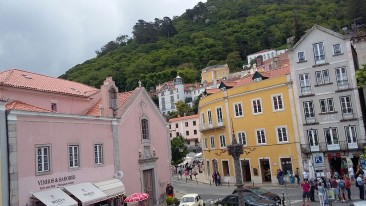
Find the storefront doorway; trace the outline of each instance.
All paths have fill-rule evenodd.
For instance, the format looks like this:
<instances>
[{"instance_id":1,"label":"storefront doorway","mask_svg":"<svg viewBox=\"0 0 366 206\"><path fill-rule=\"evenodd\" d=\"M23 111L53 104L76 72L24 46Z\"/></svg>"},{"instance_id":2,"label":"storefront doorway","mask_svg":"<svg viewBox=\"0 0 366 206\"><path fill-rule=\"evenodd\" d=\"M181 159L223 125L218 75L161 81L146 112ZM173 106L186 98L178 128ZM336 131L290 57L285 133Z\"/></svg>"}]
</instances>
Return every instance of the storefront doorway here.
<instances>
[{"instance_id":1,"label":"storefront doorway","mask_svg":"<svg viewBox=\"0 0 366 206\"><path fill-rule=\"evenodd\" d=\"M262 179L262 182L271 182L271 175L270 164L268 159L260 159L260 163Z\"/></svg>"},{"instance_id":2,"label":"storefront doorway","mask_svg":"<svg viewBox=\"0 0 366 206\"><path fill-rule=\"evenodd\" d=\"M153 169L149 169L147 170L143 170L143 176L144 192L148 194L149 194L149 198L146 201L146 206L153 206L155 201L154 186L154 175Z\"/></svg>"},{"instance_id":3,"label":"storefront doorway","mask_svg":"<svg viewBox=\"0 0 366 206\"><path fill-rule=\"evenodd\" d=\"M241 160L241 166L243 181L246 182L251 182L251 175L250 164L249 160Z\"/></svg>"},{"instance_id":4,"label":"storefront doorway","mask_svg":"<svg viewBox=\"0 0 366 206\"><path fill-rule=\"evenodd\" d=\"M218 161L215 159L212 160L213 172L218 172Z\"/></svg>"}]
</instances>

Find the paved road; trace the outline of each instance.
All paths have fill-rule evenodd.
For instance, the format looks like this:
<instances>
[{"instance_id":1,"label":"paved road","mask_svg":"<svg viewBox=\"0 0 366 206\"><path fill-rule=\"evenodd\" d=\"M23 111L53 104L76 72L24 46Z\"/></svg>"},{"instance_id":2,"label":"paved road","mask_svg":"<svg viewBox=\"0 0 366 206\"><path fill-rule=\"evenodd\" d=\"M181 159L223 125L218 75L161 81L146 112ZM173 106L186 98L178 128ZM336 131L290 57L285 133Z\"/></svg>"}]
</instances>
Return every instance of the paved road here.
<instances>
[{"instance_id":1,"label":"paved road","mask_svg":"<svg viewBox=\"0 0 366 206\"><path fill-rule=\"evenodd\" d=\"M206 205L206 206L210 205L211 201L222 198L229 194L231 194L234 189L235 185L229 185L219 186L211 185L204 183L192 181L184 182L186 181L181 181L173 180L175 191L177 198L178 198L185 194L190 193L196 193L200 194ZM302 205L302 196L301 198L302 193L301 189L297 187L288 188L280 187L264 187L268 190L273 193L277 194L282 198L282 191L285 196L286 201L286 205L298 206ZM352 196L353 200L358 200L358 188L353 187L352 190ZM351 202L347 202L343 203L341 202L337 202L332 204L335 206L346 206L351 205ZM311 202L310 205L313 206L318 206L320 202ZM366 206L366 202L362 205Z\"/></svg>"}]
</instances>

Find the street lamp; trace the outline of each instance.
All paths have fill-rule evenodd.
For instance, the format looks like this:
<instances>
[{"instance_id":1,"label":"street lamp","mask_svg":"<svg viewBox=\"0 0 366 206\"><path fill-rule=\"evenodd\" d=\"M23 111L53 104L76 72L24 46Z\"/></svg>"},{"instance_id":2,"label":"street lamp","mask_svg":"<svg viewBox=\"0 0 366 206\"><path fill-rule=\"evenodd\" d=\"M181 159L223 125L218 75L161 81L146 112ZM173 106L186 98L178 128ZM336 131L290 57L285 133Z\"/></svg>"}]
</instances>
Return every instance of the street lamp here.
<instances>
[{"instance_id":1,"label":"street lamp","mask_svg":"<svg viewBox=\"0 0 366 206\"><path fill-rule=\"evenodd\" d=\"M235 173L236 179L236 184L235 184L237 188L236 190L238 194L239 204L239 206L245 206L243 191L243 184L241 174L240 162L239 159L241 154L243 154L243 147L240 143L239 145L236 140L234 131L232 131L232 144L227 146L228 150L228 154L232 156L234 160Z\"/></svg>"}]
</instances>

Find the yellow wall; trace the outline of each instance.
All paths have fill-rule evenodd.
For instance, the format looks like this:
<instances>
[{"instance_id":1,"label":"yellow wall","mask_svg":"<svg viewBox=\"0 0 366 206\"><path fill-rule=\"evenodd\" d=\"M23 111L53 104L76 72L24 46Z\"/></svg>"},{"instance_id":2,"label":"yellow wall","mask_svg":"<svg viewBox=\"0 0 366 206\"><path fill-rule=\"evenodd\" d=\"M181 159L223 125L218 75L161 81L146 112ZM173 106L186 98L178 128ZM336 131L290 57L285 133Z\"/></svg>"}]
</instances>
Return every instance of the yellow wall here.
<instances>
[{"instance_id":1,"label":"yellow wall","mask_svg":"<svg viewBox=\"0 0 366 206\"><path fill-rule=\"evenodd\" d=\"M201 78L202 82L206 81L208 83L213 82L213 81L215 75L216 80L220 80L225 77L227 78L229 74L229 68L227 67L224 67L220 68L209 69L206 71L201 73Z\"/></svg>"},{"instance_id":2,"label":"yellow wall","mask_svg":"<svg viewBox=\"0 0 366 206\"><path fill-rule=\"evenodd\" d=\"M224 128L211 129L202 131L203 153L205 160L205 164L207 167L207 161L210 161L210 172L212 175L212 160L217 158L218 164L218 170L223 177L222 159L229 161L230 177L226 177L226 180L234 181L234 172L233 159L225 150L221 150L220 145L219 135L225 134L226 139L226 145L231 144L231 125L233 125L236 138L238 138L237 132L241 131L246 133L246 138L247 144L244 148L244 151L248 152L252 149L251 153L241 155L240 159L249 159L250 162L252 181L257 182L262 182L261 169L259 164L259 160L264 158L269 159L272 179L272 182L277 183L276 172L280 168L280 158L291 158L293 173L299 165L300 159L299 153L298 137L297 125L294 126L296 119L293 122L293 117L296 118L294 106L290 104L290 95L292 95L291 85L288 84L287 76L264 80L245 86L234 88L205 97L200 101L199 112L200 118L202 118L202 112L205 114L206 126L208 121L207 113L208 109L212 111L213 125L217 122L216 107L221 107L225 126ZM273 112L271 96L275 94L282 94L284 107L283 111ZM277 139L276 130L277 126L285 126L287 130L288 143L278 143ZM262 114L252 115L252 108L251 99L261 98L262 108ZM262 145L257 144L255 130L261 128L265 129L266 137L266 144ZM244 117L234 117L234 105L237 101L242 103ZM210 136L214 136L215 142L215 149L211 148L210 143ZM253 168L258 169L258 175L254 177ZM205 148L205 138L207 138L208 149ZM228 113L226 107L225 99L227 99Z\"/></svg>"}]
</instances>

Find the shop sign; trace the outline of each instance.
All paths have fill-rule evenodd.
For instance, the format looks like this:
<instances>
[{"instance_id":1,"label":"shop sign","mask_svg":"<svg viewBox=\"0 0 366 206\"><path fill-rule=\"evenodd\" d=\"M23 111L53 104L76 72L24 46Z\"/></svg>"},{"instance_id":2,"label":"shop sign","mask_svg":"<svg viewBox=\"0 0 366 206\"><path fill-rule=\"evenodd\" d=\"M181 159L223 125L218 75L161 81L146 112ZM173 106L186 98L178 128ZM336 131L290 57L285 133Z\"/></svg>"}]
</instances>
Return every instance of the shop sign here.
<instances>
[{"instance_id":1,"label":"shop sign","mask_svg":"<svg viewBox=\"0 0 366 206\"><path fill-rule=\"evenodd\" d=\"M324 161L324 157L322 153L316 153L318 154L314 154L313 157L314 167L321 167L325 165Z\"/></svg>"},{"instance_id":2,"label":"shop sign","mask_svg":"<svg viewBox=\"0 0 366 206\"><path fill-rule=\"evenodd\" d=\"M42 179L37 181L38 185L39 185L41 190L44 189L48 189L60 187L63 187L70 184L73 184L75 179L76 179L76 175L68 175L70 176L65 176L52 178Z\"/></svg>"}]
</instances>

